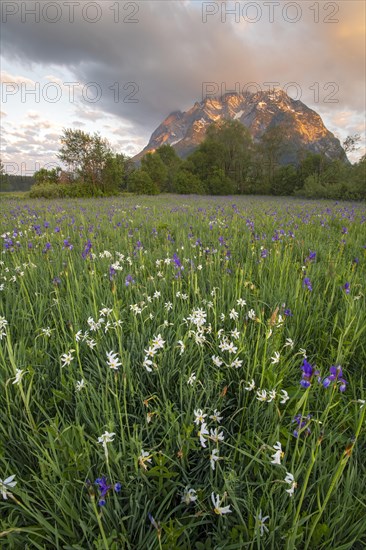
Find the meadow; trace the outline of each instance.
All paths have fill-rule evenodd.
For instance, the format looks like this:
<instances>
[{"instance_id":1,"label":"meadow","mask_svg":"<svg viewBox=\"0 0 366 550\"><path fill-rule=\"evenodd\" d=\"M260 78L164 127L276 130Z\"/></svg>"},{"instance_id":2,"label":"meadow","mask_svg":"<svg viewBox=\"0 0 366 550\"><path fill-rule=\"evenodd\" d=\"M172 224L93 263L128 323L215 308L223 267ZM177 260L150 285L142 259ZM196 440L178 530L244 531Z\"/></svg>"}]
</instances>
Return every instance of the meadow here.
<instances>
[{"instance_id":1,"label":"meadow","mask_svg":"<svg viewBox=\"0 0 366 550\"><path fill-rule=\"evenodd\" d=\"M0 264L0 546L6 550L233 549L360 549L366 546L365 497L366 461L365 399L366 331L366 204L263 197L122 197L59 201L4 199L0 227L2 250Z\"/></svg>"}]
</instances>

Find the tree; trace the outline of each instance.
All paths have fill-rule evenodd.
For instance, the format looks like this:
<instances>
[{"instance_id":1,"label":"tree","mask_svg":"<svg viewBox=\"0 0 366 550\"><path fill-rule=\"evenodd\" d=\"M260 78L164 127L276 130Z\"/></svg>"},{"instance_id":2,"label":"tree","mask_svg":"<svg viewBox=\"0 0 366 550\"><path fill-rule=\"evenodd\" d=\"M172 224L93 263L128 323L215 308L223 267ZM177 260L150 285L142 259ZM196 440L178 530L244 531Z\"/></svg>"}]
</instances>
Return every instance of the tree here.
<instances>
[{"instance_id":1,"label":"tree","mask_svg":"<svg viewBox=\"0 0 366 550\"><path fill-rule=\"evenodd\" d=\"M103 193L108 194L114 193L123 188L124 183L125 167L126 159L123 154L116 154L115 156L111 155L108 157L102 170L101 179L101 186Z\"/></svg>"},{"instance_id":2,"label":"tree","mask_svg":"<svg viewBox=\"0 0 366 550\"><path fill-rule=\"evenodd\" d=\"M83 183L87 183L98 188L102 186L102 173L108 161L113 155L113 153L109 143L98 134L91 135L80 130L64 129L61 139L62 146L57 157L68 166L70 170L76 173Z\"/></svg>"},{"instance_id":3,"label":"tree","mask_svg":"<svg viewBox=\"0 0 366 550\"><path fill-rule=\"evenodd\" d=\"M36 172L35 171L34 177L35 183L36 185L47 184L58 184L59 182L59 178L61 170L61 169L62 168L58 167L50 170L43 168Z\"/></svg>"},{"instance_id":4,"label":"tree","mask_svg":"<svg viewBox=\"0 0 366 550\"><path fill-rule=\"evenodd\" d=\"M156 150L156 154L160 157L167 170L167 174L166 178L165 183L161 189L167 192L173 192L173 184L175 176L179 169L182 164L182 160L178 156L174 148L171 145L167 144L163 145Z\"/></svg>"},{"instance_id":5,"label":"tree","mask_svg":"<svg viewBox=\"0 0 366 550\"><path fill-rule=\"evenodd\" d=\"M347 137L344 141L342 145L344 150L347 153L345 154L350 153L355 151L359 149L359 143L361 139L361 135L356 133L356 134L348 136Z\"/></svg>"},{"instance_id":6,"label":"tree","mask_svg":"<svg viewBox=\"0 0 366 550\"><path fill-rule=\"evenodd\" d=\"M159 189L153 181L148 173L142 169L138 169L131 173L129 177L127 187L129 192L139 194L143 194L154 195L159 193Z\"/></svg>"},{"instance_id":7,"label":"tree","mask_svg":"<svg viewBox=\"0 0 366 550\"><path fill-rule=\"evenodd\" d=\"M178 171L175 177L174 181L173 188L176 193L183 194L205 194L205 189L203 184L199 177L186 170L182 169L183 170Z\"/></svg>"},{"instance_id":8,"label":"tree","mask_svg":"<svg viewBox=\"0 0 366 550\"><path fill-rule=\"evenodd\" d=\"M141 159L141 169L145 171L150 177L159 190L161 190L164 188L167 178L168 172L167 168L164 164L159 154L153 153L148 153Z\"/></svg>"},{"instance_id":9,"label":"tree","mask_svg":"<svg viewBox=\"0 0 366 550\"><path fill-rule=\"evenodd\" d=\"M273 183L275 173L279 166L286 152L292 152L292 147L288 136L289 128L288 123L284 122L281 124L268 127L263 134L257 147L258 152L264 164L265 170L265 178L269 186L271 187Z\"/></svg>"},{"instance_id":10,"label":"tree","mask_svg":"<svg viewBox=\"0 0 366 550\"><path fill-rule=\"evenodd\" d=\"M0 160L0 192L9 191L11 188L7 174L5 172L5 168L3 164L1 157Z\"/></svg>"}]
</instances>

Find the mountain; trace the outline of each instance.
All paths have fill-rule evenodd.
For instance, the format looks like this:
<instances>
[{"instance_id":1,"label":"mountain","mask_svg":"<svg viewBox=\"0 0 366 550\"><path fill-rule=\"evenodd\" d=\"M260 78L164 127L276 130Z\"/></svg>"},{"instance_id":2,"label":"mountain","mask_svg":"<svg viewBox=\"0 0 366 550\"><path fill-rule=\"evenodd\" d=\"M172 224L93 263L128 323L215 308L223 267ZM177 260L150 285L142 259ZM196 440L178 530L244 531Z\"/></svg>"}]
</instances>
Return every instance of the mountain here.
<instances>
[{"instance_id":1,"label":"mountain","mask_svg":"<svg viewBox=\"0 0 366 550\"><path fill-rule=\"evenodd\" d=\"M181 158L187 157L204 139L208 126L213 123L224 119L237 120L248 128L255 142L259 140L267 129L278 126L285 126L287 138L292 145L292 153L288 153L282 160L283 163L296 162L301 152L322 153L330 159L341 158L347 162L347 157L339 141L325 126L320 116L299 100L294 100L281 90L242 94L232 93L226 94L220 98L207 98L194 104L192 108L185 112L175 111L166 118L153 133L148 144L133 160L138 162L147 152L153 152L159 147L165 144L170 144Z\"/></svg>"}]
</instances>

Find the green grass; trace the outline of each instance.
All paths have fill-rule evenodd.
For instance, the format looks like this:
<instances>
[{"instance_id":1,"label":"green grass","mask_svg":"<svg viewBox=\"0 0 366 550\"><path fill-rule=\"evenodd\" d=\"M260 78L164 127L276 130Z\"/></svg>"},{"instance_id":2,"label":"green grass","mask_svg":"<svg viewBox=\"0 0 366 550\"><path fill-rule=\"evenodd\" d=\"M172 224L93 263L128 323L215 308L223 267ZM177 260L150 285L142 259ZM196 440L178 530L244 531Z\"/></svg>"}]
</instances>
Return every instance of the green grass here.
<instances>
[{"instance_id":1,"label":"green grass","mask_svg":"<svg viewBox=\"0 0 366 550\"><path fill-rule=\"evenodd\" d=\"M0 500L0 546L7 549L227 549L362 549L366 543L365 504L365 407L360 400L365 399L366 330L366 205L250 197L212 198L161 196L59 201L6 199L3 203L0 231L5 248L0 260L0 465L0 479L15 475L16 486L5 489L8 498ZM217 427L224 437L216 442L213 432L202 448L195 419L196 409L202 409L209 430ZM341 365L347 385L343 394L337 381L322 387L332 365ZM307 389L300 386L304 353L318 372ZM103 507L95 480L105 475L110 486L121 482L121 491L108 490ZM143 365L146 351L159 334L165 342L152 358L151 373ZM215 514L210 493L218 494L231 513ZM296 438L294 416L311 416ZM182 499L186 487L194 489L197 499L188 506ZM116 353L121 364L116 371L107 365L109 351ZM278 440L284 453L280 464L271 464ZM290 497L285 474L291 473L297 485ZM97 440L105 431L115 434L105 447ZM222 349L225 339L238 349L232 354ZM209 457L216 448L220 456L212 470ZM81 255L89 238L93 247L85 259ZM216 408L222 417L220 425L210 418ZM259 513L268 518L261 536ZM72 362L63 366L62 356L71 352ZM266 402L258 400L259 390L267 390ZM312 290L303 285L305 276L311 280ZM223 364L215 366L212 356L219 357ZM316 251L315 259L307 261L310 251ZM281 404L284 390L290 398ZM16 384L17 369L24 371ZM77 383L83 380L85 384L78 392ZM253 378L256 388L247 390ZM140 458L143 449L150 460Z\"/></svg>"}]
</instances>

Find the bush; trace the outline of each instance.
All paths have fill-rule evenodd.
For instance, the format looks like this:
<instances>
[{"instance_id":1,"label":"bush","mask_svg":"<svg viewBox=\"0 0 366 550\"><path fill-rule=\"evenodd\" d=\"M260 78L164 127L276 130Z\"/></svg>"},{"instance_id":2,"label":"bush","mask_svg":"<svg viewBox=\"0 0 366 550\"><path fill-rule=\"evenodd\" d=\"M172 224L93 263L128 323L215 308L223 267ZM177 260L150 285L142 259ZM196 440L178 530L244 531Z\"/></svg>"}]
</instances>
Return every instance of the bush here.
<instances>
[{"instance_id":1,"label":"bush","mask_svg":"<svg viewBox=\"0 0 366 550\"><path fill-rule=\"evenodd\" d=\"M129 177L127 187L130 192L137 194L141 194L154 195L159 194L159 189L157 185L153 181L147 172L143 170L139 169L131 173Z\"/></svg>"},{"instance_id":2,"label":"bush","mask_svg":"<svg viewBox=\"0 0 366 550\"><path fill-rule=\"evenodd\" d=\"M176 175L174 179L173 186L174 192L181 194L205 194L206 192L205 188L202 182L199 177L185 170L180 170Z\"/></svg>"}]
</instances>

